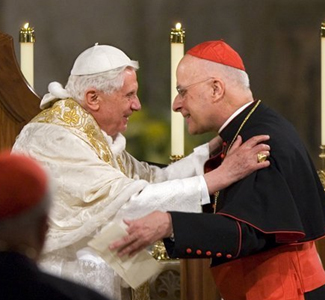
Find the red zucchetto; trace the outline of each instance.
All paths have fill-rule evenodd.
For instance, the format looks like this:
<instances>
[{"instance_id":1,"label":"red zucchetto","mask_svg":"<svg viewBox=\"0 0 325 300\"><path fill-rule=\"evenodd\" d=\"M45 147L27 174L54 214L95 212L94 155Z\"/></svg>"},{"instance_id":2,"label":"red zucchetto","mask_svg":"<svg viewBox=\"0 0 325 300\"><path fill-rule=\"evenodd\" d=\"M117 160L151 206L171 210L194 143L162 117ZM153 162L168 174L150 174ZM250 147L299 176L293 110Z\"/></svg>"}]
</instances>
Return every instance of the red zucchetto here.
<instances>
[{"instance_id":1,"label":"red zucchetto","mask_svg":"<svg viewBox=\"0 0 325 300\"><path fill-rule=\"evenodd\" d=\"M15 216L35 206L43 200L48 188L48 179L45 172L36 161L26 156L18 154L12 154L8 151L0 154L0 220L6 218Z\"/></svg>"},{"instance_id":2,"label":"red zucchetto","mask_svg":"<svg viewBox=\"0 0 325 300\"><path fill-rule=\"evenodd\" d=\"M210 41L204 42L195 46L186 52L186 54L192 55L192 56L222 64L228 66L233 67L245 71L245 67L241 58L238 53L222 40L215 41Z\"/></svg>"}]
</instances>

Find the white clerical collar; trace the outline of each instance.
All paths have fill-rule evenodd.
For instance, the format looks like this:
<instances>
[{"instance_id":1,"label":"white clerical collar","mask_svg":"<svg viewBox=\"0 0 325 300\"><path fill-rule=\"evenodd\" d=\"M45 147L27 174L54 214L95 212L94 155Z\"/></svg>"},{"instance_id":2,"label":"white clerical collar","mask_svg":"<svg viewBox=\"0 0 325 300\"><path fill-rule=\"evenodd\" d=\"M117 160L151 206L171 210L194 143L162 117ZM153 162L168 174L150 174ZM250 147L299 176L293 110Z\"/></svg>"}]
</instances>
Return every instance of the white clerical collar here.
<instances>
[{"instance_id":1,"label":"white clerical collar","mask_svg":"<svg viewBox=\"0 0 325 300\"><path fill-rule=\"evenodd\" d=\"M247 103L234 112L226 121L220 128L218 132L220 134L223 129L238 115L247 107L252 103L255 101L251 101Z\"/></svg>"}]
</instances>

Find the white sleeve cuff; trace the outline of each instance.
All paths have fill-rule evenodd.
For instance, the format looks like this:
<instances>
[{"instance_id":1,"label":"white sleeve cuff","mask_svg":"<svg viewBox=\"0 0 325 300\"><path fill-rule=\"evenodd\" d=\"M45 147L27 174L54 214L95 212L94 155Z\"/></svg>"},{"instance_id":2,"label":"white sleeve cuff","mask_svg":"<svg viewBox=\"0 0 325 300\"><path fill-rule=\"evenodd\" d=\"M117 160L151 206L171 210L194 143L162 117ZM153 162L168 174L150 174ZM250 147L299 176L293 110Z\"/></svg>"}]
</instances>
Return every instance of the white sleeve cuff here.
<instances>
[{"instance_id":1,"label":"white sleeve cuff","mask_svg":"<svg viewBox=\"0 0 325 300\"><path fill-rule=\"evenodd\" d=\"M202 174L201 176L199 176L201 188L201 205L210 204L210 198L207 185L205 180Z\"/></svg>"}]
</instances>

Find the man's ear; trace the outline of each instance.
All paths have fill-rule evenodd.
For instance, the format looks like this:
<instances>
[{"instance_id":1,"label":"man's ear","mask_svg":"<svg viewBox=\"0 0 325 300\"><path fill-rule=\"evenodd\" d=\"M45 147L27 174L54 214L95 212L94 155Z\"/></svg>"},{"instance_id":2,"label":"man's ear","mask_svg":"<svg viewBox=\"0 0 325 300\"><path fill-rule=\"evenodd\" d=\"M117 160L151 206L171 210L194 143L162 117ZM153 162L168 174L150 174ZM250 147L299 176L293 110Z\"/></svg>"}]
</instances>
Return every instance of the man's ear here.
<instances>
[{"instance_id":1,"label":"man's ear","mask_svg":"<svg viewBox=\"0 0 325 300\"><path fill-rule=\"evenodd\" d=\"M213 90L213 95L214 101L217 101L223 98L225 91L225 85L223 81L219 79L214 79L212 84Z\"/></svg>"},{"instance_id":2,"label":"man's ear","mask_svg":"<svg viewBox=\"0 0 325 300\"><path fill-rule=\"evenodd\" d=\"M85 91L85 103L86 107L90 109L90 110L97 111L99 108L99 103L98 92L97 90L93 88L90 88Z\"/></svg>"}]
</instances>

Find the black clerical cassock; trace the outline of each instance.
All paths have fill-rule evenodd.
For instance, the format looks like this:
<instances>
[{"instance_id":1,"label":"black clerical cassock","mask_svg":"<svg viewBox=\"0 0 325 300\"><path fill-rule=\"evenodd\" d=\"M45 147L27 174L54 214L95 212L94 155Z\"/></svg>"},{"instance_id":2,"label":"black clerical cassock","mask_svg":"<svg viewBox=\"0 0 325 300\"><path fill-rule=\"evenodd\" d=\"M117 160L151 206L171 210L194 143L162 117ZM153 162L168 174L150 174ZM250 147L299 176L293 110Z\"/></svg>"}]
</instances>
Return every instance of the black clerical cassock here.
<instances>
[{"instance_id":1,"label":"black clerical cassock","mask_svg":"<svg viewBox=\"0 0 325 300\"><path fill-rule=\"evenodd\" d=\"M312 295L313 291L325 285L325 274L313 242L325 235L325 199L324 190L311 160L294 127L285 119L259 101L255 101L231 121L220 134L224 142L230 147L238 134L242 136L244 142L254 135L266 134L270 135L269 145L271 149L270 166L255 172L220 192L218 196L214 214L193 214L177 212L171 212L175 239L174 243L165 241L168 252L171 257L191 258L210 257L212 269L217 285L223 297L227 300L239 300L246 299L255 300L304 299L304 294ZM216 160L222 161L216 157L212 161L208 161L206 167L216 167Z\"/></svg>"}]
</instances>

